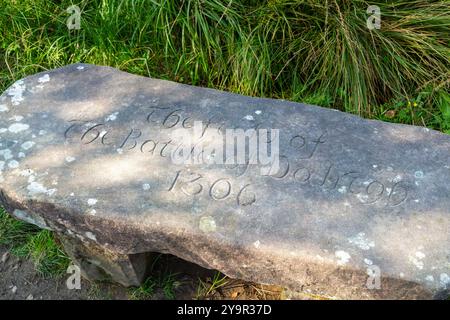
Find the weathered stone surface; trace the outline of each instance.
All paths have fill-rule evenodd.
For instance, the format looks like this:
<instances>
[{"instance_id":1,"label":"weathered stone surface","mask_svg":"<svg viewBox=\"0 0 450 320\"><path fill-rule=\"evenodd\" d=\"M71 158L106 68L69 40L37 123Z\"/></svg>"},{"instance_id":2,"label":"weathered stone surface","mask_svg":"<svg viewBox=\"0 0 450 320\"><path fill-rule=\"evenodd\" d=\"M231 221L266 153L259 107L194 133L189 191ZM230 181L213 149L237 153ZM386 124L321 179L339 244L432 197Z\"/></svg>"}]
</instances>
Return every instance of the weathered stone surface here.
<instances>
[{"instance_id":1,"label":"weathered stone surface","mask_svg":"<svg viewBox=\"0 0 450 320\"><path fill-rule=\"evenodd\" d=\"M61 241L67 254L71 257L72 261L80 267L82 275L89 280L104 281L112 281L117 282L125 286L138 286L144 281L147 274L147 267L152 260L152 253L143 253L128 255L111 251L101 246L91 242L85 242L79 239L75 239L72 237L59 236Z\"/></svg>"},{"instance_id":2,"label":"weathered stone surface","mask_svg":"<svg viewBox=\"0 0 450 320\"><path fill-rule=\"evenodd\" d=\"M355 116L318 107L277 100L253 98L127 74L111 68L77 64L28 77L13 84L0 98L0 200L10 213L21 219L54 230L76 248L66 245L73 258L91 262L128 286L142 280L146 252L169 253L208 268L217 269L232 277L279 285L324 296L343 298L440 298L448 292L450 279L450 136L423 128L365 120ZM280 128L281 168L264 176L258 165L174 164L169 154L178 146L172 135L175 129L192 125L194 121L202 121L205 132L230 128ZM367 273L381 273L380 288L376 282ZM130 256L140 258L131 262Z\"/></svg>"}]
</instances>

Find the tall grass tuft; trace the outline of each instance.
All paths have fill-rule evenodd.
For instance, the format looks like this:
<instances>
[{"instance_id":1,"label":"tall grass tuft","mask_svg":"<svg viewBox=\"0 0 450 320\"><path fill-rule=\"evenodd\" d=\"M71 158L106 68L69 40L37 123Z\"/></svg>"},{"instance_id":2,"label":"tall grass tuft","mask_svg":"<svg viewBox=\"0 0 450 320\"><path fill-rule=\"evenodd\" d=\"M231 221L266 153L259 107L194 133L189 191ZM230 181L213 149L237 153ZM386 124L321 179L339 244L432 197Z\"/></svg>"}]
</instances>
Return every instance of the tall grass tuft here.
<instances>
[{"instance_id":1,"label":"tall grass tuft","mask_svg":"<svg viewBox=\"0 0 450 320\"><path fill-rule=\"evenodd\" d=\"M450 40L450 2L440 0L387 1L339 0L272 0L266 1L246 0L105 0L99 1L81 0L76 3L82 10L80 30L69 31L66 26L68 15L65 10L73 1L25 0L4 0L0 12L0 90L15 80L31 73L79 61L112 66L133 73L233 91L249 95L281 98L318 104L339 109L369 117L377 117L386 104L406 103L426 93L430 93L421 106L427 111L419 120L414 116L403 121L433 126L444 131L444 125L436 119L443 119L441 99L449 90ZM369 5L377 5L381 12L381 29L369 30L366 24L369 14L365 11Z\"/></svg>"},{"instance_id":2,"label":"tall grass tuft","mask_svg":"<svg viewBox=\"0 0 450 320\"><path fill-rule=\"evenodd\" d=\"M10 249L11 253L18 257L30 259L34 264L37 272L44 277L51 276L59 276L65 273L71 261L63 251L60 244L55 238L54 234L47 230L41 230L33 225L15 219L9 215L0 207L0 245L5 245Z\"/></svg>"}]
</instances>

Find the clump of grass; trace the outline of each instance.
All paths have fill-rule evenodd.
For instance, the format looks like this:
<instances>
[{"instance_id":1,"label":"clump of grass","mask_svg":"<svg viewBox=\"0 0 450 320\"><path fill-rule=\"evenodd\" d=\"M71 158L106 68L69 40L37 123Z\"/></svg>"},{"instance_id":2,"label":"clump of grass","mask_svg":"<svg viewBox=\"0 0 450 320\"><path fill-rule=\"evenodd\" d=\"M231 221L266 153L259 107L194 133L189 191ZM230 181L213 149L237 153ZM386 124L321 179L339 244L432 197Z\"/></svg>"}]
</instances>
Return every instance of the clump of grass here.
<instances>
[{"instance_id":1,"label":"clump of grass","mask_svg":"<svg viewBox=\"0 0 450 320\"><path fill-rule=\"evenodd\" d=\"M0 244L8 246L12 254L19 257L29 259L34 263L37 273L45 277L52 276L60 276L64 274L69 266L70 260L61 248L53 233L47 230L42 230L30 224L15 219L9 215L0 207Z\"/></svg>"},{"instance_id":2,"label":"clump of grass","mask_svg":"<svg viewBox=\"0 0 450 320\"><path fill-rule=\"evenodd\" d=\"M141 286L134 288L129 289L129 295L130 299L135 300L143 300L150 299L153 297L157 290L161 290L166 298L172 300L176 298L175 293L176 288L182 284L178 281L176 273L164 272L148 277Z\"/></svg>"},{"instance_id":3,"label":"clump of grass","mask_svg":"<svg viewBox=\"0 0 450 320\"><path fill-rule=\"evenodd\" d=\"M228 283L230 279L226 276L219 272L216 272L212 278L205 281L201 280L203 279L199 279L199 284L197 288L197 292L196 297L198 299L203 299L207 297L213 293L220 288L221 288L228 284Z\"/></svg>"},{"instance_id":4,"label":"clump of grass","mask_svg":"<svg viewBox=\"0 0 450 320\"><path fill-rule=\"evenodd\" d=\"M450 28L449 2L440 0L387 1L341 0L281 0L259 1L228 0L154 1L139 0L79 1L78 5L82 11L80 30L69 31L66 26L68 15L65 10L73 1L24 0L20 1L6 0L0 14L0 28L4 31L0 43L0 89L4 89L15 80L29 74L79 61L116 67L128 72L257 96L282 98L336 108L370 117L379 117L382 109L394 101L409 101L426 92L430 93L422 105L428 115L413 115L411 120L441 130L448 130L446 108L442 111L442 94L449 91L449 78L450 52L449 48ZM369 5L377 5L381 12L381 29L368 30L366 23L369 15L366 11Z\"/></svg>"},{"instance_id":5,"label":"clump of grass","mask_svg":"<svg viewBox=\"0 0 450 320\"><path fill-rule=\"evenodd\" d=\"M448 42L450 31L449 3L445 1L369 1L360 1L330 0L324 1L280 0L261 5L256 10L259 18L257 28L264 36L264 45L270 48L271 55L280 61L273 70L276 81L283 91L291 91L294 96L299 90L309 94L316 92L324 92L330 96L334 106L341 107L347 111L370 116L379 104L385 103L394 97L409 97L418 93L427 84L437 87L448 86L450 58ZM369 5L377 5L381 10L381 29L368 30L366 22L369 15L365 12ZM300 82L291 81L295 77L300 77Z\"/></svg>"},{"instance_id":6,"label":"clump of grass","mask_svg":"<svg viewBox=\"0 0 450 320\"><path fill-rule=\"evenodd\" d=\"M29 241L30 237L35 235L41 230L35 226L13 218L13 217L6 213L4 209L0 206L0 245L5 245L9 247L19 247L24 245Z\"/></svg>"},{"instance_id":7,"label":"clump of grass","mask_svg":"<svg viewBox=\"0 0 450 320\"><path fill-rule=\"evenodd\" d=\"M130 299L135 300L142 300L151 299L155 292L155 289L157 285L156 281L151 277L148 277L141 286L134 288L129 289L129 295Z\"/></svg>"},{"instance_id":8,"label":"clump of grass","mask_svg":"<svg viewBox=\"0 0 450 320\"><path fill-rule=\"evenodd\" d=\"M169 268L170 266L165 255L166 259L162 259L164 255L159 254L154 257L153 262L149 269L150 276L147 278L141 286L129 289L129 297L133 300L140 300L151 299L157 291L162 291L166 299L172 300L176 298L175 291L182 283L178 278L179 274L172 272Z\"/></svg>"}]
</instances>

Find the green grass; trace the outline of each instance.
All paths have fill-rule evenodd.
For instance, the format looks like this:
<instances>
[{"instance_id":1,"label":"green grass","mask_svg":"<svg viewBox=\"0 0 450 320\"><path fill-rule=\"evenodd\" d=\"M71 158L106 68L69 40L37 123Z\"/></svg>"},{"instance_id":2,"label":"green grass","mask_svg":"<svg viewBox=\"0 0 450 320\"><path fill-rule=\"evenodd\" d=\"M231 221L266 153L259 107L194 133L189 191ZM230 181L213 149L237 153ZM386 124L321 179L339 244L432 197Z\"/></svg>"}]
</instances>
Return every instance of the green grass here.
<instances>
[{"instance_id":1,"label":"green grass","mask_svg":"<svg viewBox=\"0 0 450 320\"><path fill-rule=\"evenodd\" d=\"M446 132L450 127L448 104L442 103L449 90L450 40L450 5L448 1L424 0L367 1L357 0L273 0L269 1L213 0L172 1L164 0L113 0L93 1L5 0L0 17L0 89L4 89L15 80L30 74L76 62L83 62L112 66L128 72L196 85L216 88L249 95L279 98L311 103L355 113L372 118L383 118L384 111L407 106L408 102L420 99L420 108L408 110L408 117L398 111L395 117L383 120L428 126ZM68 15L64 9L75 3L82 9L81 29L69 31L66 26ZM380 6L381 12L381 30L369 30L366 26L368 4Z\"/></svg>"},{"instance_id":2,"label":"green grass","mask_svg":"<svg viewBox=\"0 0 450 320\"><path fill-rule=\"evenodd\" d=\"M197 288L197 292L196 297L198 299L203 299L207 297L212 293L218 289L228 284L229 280L229 278L221 273L220 272L216 272L214 276L206 281L199 279L199 284Z\"/></svg>"},{"instance_id":3,"label":"green grass","mask_svg":"<svg viewBox=\"0 0 450 320\"><path fill-rule=\"evenodd\" d=\"M40 275L45 277L54 276L59 276L64 275L69 265L70 260L61 248L60 244L56 240L53 233L47 230L42 230L32 225L15 219L9 215L0 207L0 245L4 245L10 248L10 252L17 257L29 259L34 263L36 270Z\"/></svg>"},{"instance_id":4,"label":"green grass","mask_svg":"<svg viewBox=\"0 0 450 320\"><path fill-rule=\"evenodd\" d=\"M161 272L148 277L141 286L134 288L129 289L129 295L130 299L135 300L142 300L151 299L155 294L157 290L161 290L164 295L166 299L172 300L176 298L175 293L176 288L182 284L178 281L176 273L166 272Z\"/></svg>"},{"instance_id":5,"label":"green grass","mask_svg":"<svg viewBox=\"0 0 450 320\"><path fill-rule=\"evenodd\" d=\"M166 299L170 299L171 300L176 299L175 290L183 283L178 278L178 273L175 273L170 270L166 259L162 259L163 255L159 254L154 259L149 271L150 274L141 286L128 289L129 298L133 300L142 300L151 299L157 291L161 291Z\"/></svg>"},{"instance_id":6,"label":"green grass","mask_svg":"<svg viewBox=\"0 0 450 320\"><path fill-rule=\"evenodd\" d=\"M272 0L266 1L246 0L182 0L178 1L160 0L2 0L0 14L0 91L4 90L15 81L30 74L78 62L112 66L128 72L195 85L216 88L253 96L280 98L301 102L316 104L386 121L427 126L450 134L450 5L449 1L423 0L364 1L360 0ZM0 244L11 246L14 253L31 258L42 274L61 273L68 261L52 234L11 218L0 210ZM131 295L141 297L151 296L155 288L162 288L170 299L176 281L170 276L152 278ZM73 3L82 9L81 29L69 31L66 26L67 15L66 10ZM381 12L381 30L369 30L366 26L368 4L380 6Z\"/></svg>"}]
</instances>

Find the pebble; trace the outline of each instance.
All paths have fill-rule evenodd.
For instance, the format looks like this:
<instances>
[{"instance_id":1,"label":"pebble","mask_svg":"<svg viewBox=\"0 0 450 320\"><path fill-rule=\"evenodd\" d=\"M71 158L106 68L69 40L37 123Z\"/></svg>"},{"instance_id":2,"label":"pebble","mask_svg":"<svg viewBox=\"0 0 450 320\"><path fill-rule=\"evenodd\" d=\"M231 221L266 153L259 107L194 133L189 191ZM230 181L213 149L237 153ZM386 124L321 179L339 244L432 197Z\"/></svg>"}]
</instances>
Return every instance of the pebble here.
<instances>
[{"instance_id":1,"label":"pebble","mask_svg":"<svg viewBox=\"0 0 450 320\"><path fill-rule=\"evenodd\" d=\"M17 290L17 286L13 286L11 290L12 293L15 294L16 294Z\"/></svg>"},{"instance_id":2,"label":"pebble","mask_svg":"<svg viewBox=\"0 0 450 320\"><path fill-rule=\"evenodd\" d=\"M9 252L5 252L2 256L1 261L1 263L5 263L9 258Z\"/></svg>"},{"instance_id":3,"label":"pebble","mask_svg":"<svg viewBox=\"0 0 450 320\"><path fill-rule=\"evenodd\" d=\"M26 300L34 300L34 298L32 294L31 294L27 296Z\"/></svg>"}]
</instances>

